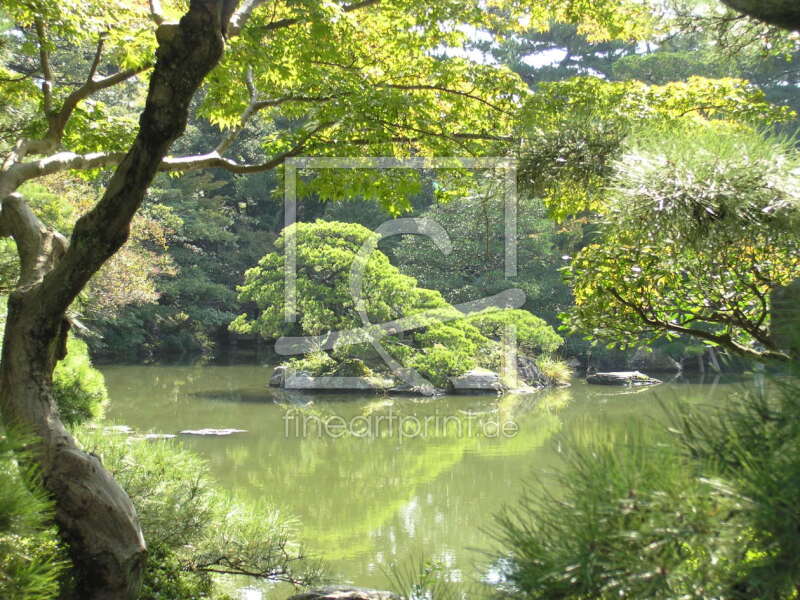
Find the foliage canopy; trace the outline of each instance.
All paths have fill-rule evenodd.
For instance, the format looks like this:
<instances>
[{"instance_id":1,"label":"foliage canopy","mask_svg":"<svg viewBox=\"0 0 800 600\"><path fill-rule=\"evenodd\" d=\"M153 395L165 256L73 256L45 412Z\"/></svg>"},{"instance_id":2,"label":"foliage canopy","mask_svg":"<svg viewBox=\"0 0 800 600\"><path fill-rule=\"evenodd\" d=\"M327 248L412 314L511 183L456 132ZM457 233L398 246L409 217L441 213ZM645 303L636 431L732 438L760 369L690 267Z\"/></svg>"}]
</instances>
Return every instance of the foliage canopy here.
<instances>
[{"instance_id":1,"label":"foliage canopy","mask_svg":"<svg viewBox=\"0 0 800 600\"><path fill-rule=\"evenodd\" d=\"M751 130L721 125L663 131L633 143L616 165L608 207L598 239L580 252L565 271L576 294L568 325L627 346L641 339L688 334L750 356L781 356L782 350L770 335L770 293L800 277L800 239L797 235L800 161L792 144Z\"/></svg>"},{"instance_id":2,"label":"foliage canopy","mask_svg":"<svg viewBox=\"0 0 800 600\"><path fill-rule=\"evenodd\" d=\"M361 338L346 332L367 325L359 319L358 309L363 310L371 324L378 325L397 320L404 323L404 329L374 333L404 366L416 369L436 385L444 388L447 377L461 374L476 366L499 369L501 357L499 342L508 326L515 326L520 349L531 354L551 354L564 342L546 322L524 310L490 308L466 315L447 303L439 292L419 287L415 279L400 272L380 250L374 250L367 257L359 252L368 241L376 242L377 235L361 225L331 221L317 221L313 223L296 223L282 233L275 244L279 251L267 254L245 276L245 283L239 288L241 300L255 303L259 314L253 319L244 313L231 323L231 329L240 333L256 333L270 340L283 335L321 335L320 347L329 341L328 333L342 331L346 334L334 339L333 354L340 364L319 350L293 365L317 375L343 374L341 362L355 358L377 369L386 368ZM296 237L296 297L297 323L287 323L285 319L284 272L285 257L282 253L290 236ZM358 264L364 267L362 297L357 301L353 299L350 274ZM348 363L348 375L370 374L369 368Z\"/></svg>"}]
</instances>

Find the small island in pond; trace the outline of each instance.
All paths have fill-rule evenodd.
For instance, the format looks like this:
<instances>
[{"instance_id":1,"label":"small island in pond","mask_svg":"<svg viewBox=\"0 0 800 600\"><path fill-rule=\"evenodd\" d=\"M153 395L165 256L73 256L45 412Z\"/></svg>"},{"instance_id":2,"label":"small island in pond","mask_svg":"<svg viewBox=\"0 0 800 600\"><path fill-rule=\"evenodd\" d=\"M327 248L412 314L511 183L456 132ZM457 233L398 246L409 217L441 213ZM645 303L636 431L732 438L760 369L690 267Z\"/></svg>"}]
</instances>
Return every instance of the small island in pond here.
<instances>
[{"instance_id":1,"label":"small island in pond","mask_svg":"<svg viewBox=\"0 0 800 600\"><path fill-rule=\"evenodd\" d=\"M277 252L268 253L246 273L239 300L255 302L259 309L257 316L241 315L231 326L237 333L256 333L268 339L279 339L277 349L301 356L290 359L275 370L270 385L296 390L319 391L384 391L392 393L429 395L446 391L458 393L493 393L511 389L534 389L568 383L570 367L553 357L564 340L542 319L523 309L504 307L516 299L513 288L486 300L484 309L467 313L448 303L439 291L419 287L416 278L401 273L380 250L375 249L379 236L360 224L321 221L291 225L276 241ZM287 236L293 236L297 245L296 286L302 293L296 303L296 320L287 324L283 280L284 248ZM509 358L507 348L513 348L514 356Z\"/></svg>"}]
</instances>

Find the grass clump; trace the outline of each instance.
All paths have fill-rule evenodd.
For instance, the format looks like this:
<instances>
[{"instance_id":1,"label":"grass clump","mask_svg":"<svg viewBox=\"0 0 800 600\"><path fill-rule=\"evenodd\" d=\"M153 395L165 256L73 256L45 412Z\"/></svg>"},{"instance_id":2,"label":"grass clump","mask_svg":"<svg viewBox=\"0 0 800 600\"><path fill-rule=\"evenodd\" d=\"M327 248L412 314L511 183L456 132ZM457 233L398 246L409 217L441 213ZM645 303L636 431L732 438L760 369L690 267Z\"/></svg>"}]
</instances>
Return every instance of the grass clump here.
<instances>
[{"instance_id":1,"label":"grass clump","mask_svg":"<svg viewBox=\"0 0 800 600\"><path fill-rule=\"evenodd\" d=\"M567 363L547 355L543 355L536 358L534 362L544 377L549 381L556 385L561 385L568 384L572 376L572 371Z\"/></svg>"},{"instance_id":2,"label":"grass clump","mask_svg":"<svg viewBox=\"0 0 800 600\"><path fill-rule=\"evenodd\" d=\"M496 534L502 549L496 558L505 575L504 590L510 598L612 599L622 597L664 599L693 598L796 598L800 576L800 505L800 381L790 378L738 396L726 406L713 410L684 406L670 407L671 435L659 429L626 436L623 443L571 443L564 466L546 486L532 485L516 506L497 516Z\"/></svg>"},{"instance_id":3,"label":"grass clump","mask_svg":"<svg viewBox=\"0 0 800 600\"><path fill-rule=\"evenodd\" d=\"M187 598L225 598L215 587L215 575L243 575L266 581L307 585L317 583L323 575L320 565L306 558L294 537L297 523L266 504L249 504L233 499L210 477L206 462L174 441L151 441L109 436L97 430L81 430L79 437L85 448L101 457L105 466L128 493L137 511L148 546L148 554L141 600L183 600Z\"/></svg>"},{"instance_id":4,"label":"grass clump","mask_svg":"<svg viewBox=\"0 0 800 600\"><path fill-rule=\"evenodd\" d=\"M34 473L20 468L18 461L20 444L0 434L0 598L7 600L50 600L58 596L60 581L67 565L64 554L59 544L56 530L52 523L53 511L52 504L38 484Z\"/></svg>"}]
</instances>

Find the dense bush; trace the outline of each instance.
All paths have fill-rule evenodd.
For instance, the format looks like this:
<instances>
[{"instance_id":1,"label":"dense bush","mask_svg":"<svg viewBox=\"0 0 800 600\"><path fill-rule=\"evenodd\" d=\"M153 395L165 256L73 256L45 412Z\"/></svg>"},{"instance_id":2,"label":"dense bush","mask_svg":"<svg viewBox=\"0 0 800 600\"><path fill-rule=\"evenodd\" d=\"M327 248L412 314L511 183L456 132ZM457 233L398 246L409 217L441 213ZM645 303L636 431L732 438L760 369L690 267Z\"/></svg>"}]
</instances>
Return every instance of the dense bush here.
<instances>
[{"instance_id":1,"label":"dense bush","mask_svg":"<svg viewBox=\"0 0 800 600\"><path fill-rule=\"evenodd\" d=\"M104 406L108 401L108 397L103 376L99 371L93 368L89 357L87 345L82 340L72 337L67 342L67 355L57 365L53 374L53 389L62 421L66 424L72 426L88 421L98 419L102 414Z\"/></svg>"},{"instance_id":2,"label":"dense bush","mask_svg":"<svg viewBox=\"0 0 800 600\"><path fill-rule=\"evenodd\" d=\"M771 329L771 307L775 291L800 278L800 157L794 140L771 136L733 124L714 121L708 125L650 129L636 136L616 163L598 236L571 261L565 273L573 288L575 304L565 317L565 323L572 332L583 332L595 339L628 348L684 335L753 358L785 358L788 351Z\"/></svg>"},{"instance_id":3,"label":"dense bush","mask_svg":"<svg viewBox=\"0 0 800 600\"><path fill-rule=\"evenodd\" d=\"M102 416L104 406L108 401L103 375L92 366L86 343L70 335L67 342L67 354L55 367L53 375L53 391L59 410L62 421L70 427ZM5 296L0 296L0 350L2 350L3 337L7 310Z\"/></svg>"},{"instance_id":4,"label":"dense bush","mask_svg":"<svg viewBox=\"0 0 800 600\"><path fill-rule=\"evenodd\" d=\"M479 330L464 320L458 320L448 323L439 323L432 325L424 330L414 334L414 340L418 346L425 348L440 345L474 357L478 350L486 346L488 342L487 337L483 336Z\"/></svg>"},{"instance_id":5,"label":"dense bush","mask_svg":"<svg viewBox=\"0 0 800 600\"><path fill-rule=\"evenodd\" d=\"M424 348L415 354L408 366L412 367L437 387L446 387L448 378L462 374L476 366L475 358L469 354L457 348L450 348L438 344L428 348Z\"/></svg>"},{"instance_id":6,"label":"dense bush","mask_svg":"<svg viewBox=\"0 0 800 600\"><path fill-rule=\"evenodd\" d=\"M476 366L498 369L501 355L497 347L508 327L513 325L520 348L529 354L552 353L564 341L545 321L524 310L487 309L467 317L446 302L438 291L419 287L415 278L402 274L376 246L376 235L358 224L318 221L314 223L298 223L277 239L277 251L265 255L255 267L247 271L244 285L239 288L240 300L255 302L260 310L256 316L241 315L229 327L237 333L256 333L268 339L287 334L313 336L337 330L344 331L361 328L363 324L359 309L365 312L373 324L401 319L405 331L382 337L381 344L401 365L414 369L438 387L444 387L448 377L461 374ZM331 355L320 350L290 362L292 367L308 371L313 375L368 375L388 369L381 358L362 337L347 334L339 337ZM296 324L285 323L282 249L290 232L296 235L298 243ZM352 271L357 264L365 268L359 302L353 298ZM359 253L363 247L373 248L367 259Z\"/></svg>"},{"instance_id":7,"label":"dense bush","mask_svg":"<svg viewBox=\"0 0 800 600\"><path fill-rule=\"evenodd\" d=\"M58 544L56 532L50 521L52 517L51 505L28 473L21 473L11 444L7 438L0 436L0 598L7 600L50 600L56 597L59 589L59 578L65 566Z\"/></svg>"},{"instance_id":8,"label":"dense bush","mask_svg":"<svg viewBox=\"0 0 800 600\"><path fill-rule=\"evenodd\" d=\"M171 441L154 441L112 436L98 430L85 429L78 434L85 448L101 457L105 466L128 493L137 511L148 545L148 554L142 600L183 600L187 598L217 598L213 576L217 574L249 575L272 581L288 581L294 583L312 583L320 577L318 565L303 558L301 549L293 540L294 523L269 506L244 504L233 500L210 478L205 461Z\"/></svg>"},{"instance_id":9,"label":"dense bush","mask_svg":"<svg viewBox=\"0 0 800 600\"><path fill-rule=\"evenodd\" d=\"M374 374L370 368L360 358L343 358L336 360L322 350L309 353L300 358L289 360L286 364L291 368L298 371L305 371L309 373L313 376L343 376L368 377Z\"/></svg>"},{"instance_id":10,"label":"dense bush","mask_svg":"<svg viewBox=\"0 0 800 600\"><path fill-rule=\"evenodd\" d=\"M707 407L671 409L674 431L679 432L678 444L659 436L634 436L614 445L599 444L571 452L551 494L532 487L519 505L499 515L499 536L504 548L499 564L504 566L509 596L517 598L727 598L795 598L800 578L800 509L797 502L800 493L800 384L794 379L732 399L729 405L710 414Z\"/></svg>"},{"instance_id":11,"label":"dense bush","mask_svg":"<svg viewBox=\"0 0 800 600\"><path fill-rule=\"evenodd\" d=\"M482 335L494 339L501 339L508 327L513 327L514 334L520 349L533 354L551 354L561 346L563 339L542 319L525 310L489 308L466 317L466 322L477 328Z\"/></svg>"}]
</instances>

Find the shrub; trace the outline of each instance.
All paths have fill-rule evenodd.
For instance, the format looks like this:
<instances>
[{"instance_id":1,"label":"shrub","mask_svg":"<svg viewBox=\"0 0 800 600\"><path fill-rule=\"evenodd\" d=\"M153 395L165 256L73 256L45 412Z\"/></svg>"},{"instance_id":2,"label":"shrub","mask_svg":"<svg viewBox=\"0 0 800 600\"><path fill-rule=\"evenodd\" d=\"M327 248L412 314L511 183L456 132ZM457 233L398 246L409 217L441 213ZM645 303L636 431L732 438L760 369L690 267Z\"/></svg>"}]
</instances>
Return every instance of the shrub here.
<instances>
[{"instance_id":1,"label":"shrub","mask_svg":"<svg viewBox=\"0 0 800 600\"><path fill-rule=\"evenodd\" d=\"M355 358L346 358L338 361L332 375L344 377L372 377L374 373L362 360Z\"/></svg>"},{"instance_id":2,"label":"shrub","mask_svg":"<svg viewBox=\"0 0 800 600\"><path fill-rule=\"evenodd\" d=\"M423 331L414 335L414 340L422 347L431 347L437 344L474 356L480 347L487 345L489 341L477 328L471 325L464 320L459 320L448 323L439 323L432 325Z\"/></svg>"},{"instance_id":3,"label":"shrub","mask_svg":"<svg viewBox=\"0 0 800 600\"><path fill-rule=\"evenodd\" d=\"M506 551L502 558L512 597L578 599L710 597L704 575L704 547L720 548L716 537L729 529L717 528L725 511L736 507L695 478L691 466L675 454L646 446L640 439L621 448L598 446L573 452L568 456L567 465L556 477L557 496L532 486L515 509L508 510L499 516L499 537Z\"/></svg>"},{"instance_id":4,"label":"shrub","mask_svg":"<svg viewBox=\"0 0 800 600\"><path fill-rule=\"evenodd\" d=\"M373 371L360 358L335 358L321 350L309 353L300 358L287 361L287 366L297 371L305 371L314 376L366 377L374 375Z\"/></svg>"},{"instance_id":5,"label":"shrub","mask_svg":"<svg viewBox=\"0 0 800 600\"><path fill-rule=\"evenodd\" d=\"M408 366L415 369L437 387L446 387L448 378L462 374L476 366L474 357L458 350L447 348L441 345L438 345L424 349L413 356Z\"/></svg>"},{"instance_id":6,"label":"shrub","mask_svg":"<svg viewBox=\"0 0 800 600\"><path fill-rule=\"evenodd\" d=\"M307 354L300 358L290 360L286 363L290 368L299 371L306 371L313 376L321 376L329 373L335 368L336 362L325 351L319 350Z\"/></svg>"},{"instance_id":7,"label":"shrub","mask_svg":"<svg viewBox=\"0 0 800 600\"><path fill-rule=\"evenodd\" d=\"M517 309L503 309L489 308L467 316L465 321L478 329L483 336L494 339L501 339L509 326L513 326L519 348L524 351L531 354L552 353L562 345L563 339L542 319L525 310Z\"/></svg>"},{"instance_id":8,"label":"shrub","mask_svg":"<svg viewBox=\"0 0 800 600\"><path fill-rule=\"evenodd\" d=\"M104 464L128 493L137 511L149 549L141 600L173 600L214 597L214 573L249 575L268 580L307 584L314 583L322 575L319 566L303 558L301 549L293 540L294 522L267 505L249 505L233 500L211 479L205 461L172 441L151 441L109 436L97 430L83 430L78 435L86 449L100 456Z\"/></svg>"},{"instance_id":9,"label":"shrub","mask_svg":"<svg viewBox=\"0 0 800 600\"><path fill-rule=\"evenodd\" d=\"M570 367L563 361L547 356L541 356L535 359L535 363L538 368L546 379L555 384L564 384L568 383L572 375Z\"/></svg>"},{"instance_id":10,"label":"shrub","mask_svg":"<svg viewBox=\"0 0 800 600\"><path fill-rule=\"evenodd\" d=\"M29 473L22 473L16 461L13 446L6 437L0 437L0 598L7 600L50 600L58 595L60 578L66 564L59 548L56 530L51 524L52 506Z\"/></svg>"},{"instance_id":11,"label":"shrub","mask_svg":"<svg viewBox=\"0 0 800 600\"><path fill-rule=\"evenodd\" d=\"M791 378L733 398L726 406L710 412L709 408L680 406L669 411L680 445L660 437L645 443L643 436L627 439L627 444L572 450L551 494L532 489L515 508L500 514L498 536L504 548L498 563L504 566L511 597L584 598L796 598L800 575L800 505L800 382Z\"/></svg>"},{"instance_id":12,"label":"shrub","mask_svg":"<svg viewBox=\"0 0 800 600\"><path fill-rule=\"evenodd\" d=\"M74 337L70 337L67 344L67 355L57 364L53 374L53 390L62 421L70 427L84 422L100 418L108 401L108 397L103 376L99 371L92 367L86 343Z\"/></svg>"}]
</instances>

